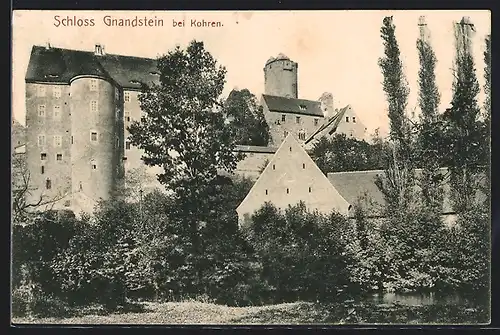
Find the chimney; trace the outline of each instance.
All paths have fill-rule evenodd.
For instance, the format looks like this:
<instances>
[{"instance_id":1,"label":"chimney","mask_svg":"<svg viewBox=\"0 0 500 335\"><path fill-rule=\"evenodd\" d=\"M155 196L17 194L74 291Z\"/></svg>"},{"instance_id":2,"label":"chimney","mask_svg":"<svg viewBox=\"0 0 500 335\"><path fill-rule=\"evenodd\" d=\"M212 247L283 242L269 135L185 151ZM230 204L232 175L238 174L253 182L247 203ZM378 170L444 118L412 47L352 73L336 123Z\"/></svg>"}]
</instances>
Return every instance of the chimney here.
<instances>
[{"instance_id":1,"label":"chimney","mask_svg":"<svg viewBox=\"0 0 500 335\"><path fill-rule=\"evenodd\" d=\"M103 56L105 54L104 50L104 46L100 44L96 44L95 46L95 50L94 54L98 56Z\"/></svg>"},{"instance_id":2,"label":"chimney","mask_svg":"<svg viewBox=\"0 0 500 335\"><path fill-rule=\"evenodd\" d=\"M321 109L323 113L325 118L327 119L333 116L334 114L333 96L332 93L326 92L324 93L323 93L319 99L319 100L321 104Z\"/></svg>"}]
</instances>

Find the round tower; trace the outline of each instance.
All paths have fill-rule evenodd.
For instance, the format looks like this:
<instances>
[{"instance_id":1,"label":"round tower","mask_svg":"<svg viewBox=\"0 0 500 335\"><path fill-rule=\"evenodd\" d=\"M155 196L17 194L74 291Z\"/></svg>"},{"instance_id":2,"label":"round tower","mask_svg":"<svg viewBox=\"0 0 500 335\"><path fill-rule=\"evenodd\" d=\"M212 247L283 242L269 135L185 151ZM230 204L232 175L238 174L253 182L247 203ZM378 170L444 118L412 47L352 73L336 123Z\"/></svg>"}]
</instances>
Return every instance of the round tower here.
<instances>
[{"instance_id":1,"label":"round tower","mask_svg":"<svg viewBox=\"0 0 500 335\"><path fill-rule=\"evenodd\" d=\"M264 68L265 82L265 94L290 98L298 98L298 64L292 61L287 56L280 54L275 58L271 57L266 63Z\"/></svg>"},{"instance_id":2,"label":"round tower","mask_svg":"<svg viewBox=\"0 0 500 335\"><path fill-rule=\"evenodd\" d=\"M106 80L100 78L82 77L75 78L71 83L71 124L72 128L71 149L72 179L72 191L74 200L81 209L90 210L99 199L108 199L114 191L116 175L116 165L119 159L116 131L115 94L115 87Z\"/></svg>"}]
</instances>

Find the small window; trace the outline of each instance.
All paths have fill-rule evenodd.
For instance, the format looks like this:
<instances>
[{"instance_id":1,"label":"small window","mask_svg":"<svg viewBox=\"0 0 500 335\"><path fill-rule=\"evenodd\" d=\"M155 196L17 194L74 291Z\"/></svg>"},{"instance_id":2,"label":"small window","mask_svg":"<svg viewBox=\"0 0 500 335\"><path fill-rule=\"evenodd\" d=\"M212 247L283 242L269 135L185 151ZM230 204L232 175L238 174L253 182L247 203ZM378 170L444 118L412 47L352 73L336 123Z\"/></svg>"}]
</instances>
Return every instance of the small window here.
<instances>
[{"instance_id":1,"label":"small window","mask_svg":"<svg viewBox=\"0 0 500 335\"><path fill-rule=\"evenodd\" d=\"M60 111L60 107L59 105L55 105L53 108L53 114L54 118L59 119L61 114Z\"/></svg>"},{"instance_id":2,"label":"small window","mask_svg":"<svg viewBox=\"0 0 500 335\"><path fill-rule=\"evenodd\" d=\"M75 143L74 142L74 138L75 137L71 136L71 144Z\"/></svg>"},{"instance_id":3,"label":"small window","mask_svg":"<svg viewBox=\"0 0 500 335\"><path fill-rule=\"evenodd\" d=\"M124 92L124 101L126 102L130 102L130 92Z\"/></svg>"},{"instance_id":4,"label":"small window","mask_svg":"<svg viewBox=\"0 0 500 335\"><path fill-rule=\"evenodd\" d=\"M300 122L300 117L296 117L296 123L299 124Z\"/></svg>"},{"instance_id":5,"label":"small window","mask_svg":"<svg viewBox=\"0 0 500 335\"><path fill-rule=\"evenodd\" d=\"M83 190L83 186L81 180L79 183L79 190L82 191Z\"/></svg>"},{"instance_id":6,"label":"small window","mask_svg":"<svg viewBox=\"0 0 500 335\"><path fill-rule=\"evenodd\" d=\"M308 190L309 192L310 194L312 190L312 189L310 186Z\"/></svg>"},{"instance_id":7,"label":"small window","mask_svg":"<svg viewBox=\"0 0 500 335\"><path fill-rule=\"evenodd\" d=\"M305 169L305 163L303 163L302 167L303 165L303 169Z\"/></svg>"},{"instance_id":8,"label":"small window","mask_svg":"<svg viewBox=\"0 0 500 335\"><path fill-rule=\"evenodd\" d=\"M47 156L47 154L45 153L41 153L40 158L42 161L46 160Z\"/></svg>"},{"instance_id":9,"label":"small window","mask_svg":"<svg viewBox=\"0 0 500 335\"><path fill-rule=\"evenodd\" d=\"M91 165L93 170L96 170L97 169L97 165L94 161Z\"/></svg>"},{"instance_id":10,"label":"small window","mask_svg":"<svg viewBox=\"0 0 500 335\"><path fill-rule=\"evenodd\" d=\"M283 114L281 118L281 121L284 122L286 121L286 115Z\"/></svg>"},{"instance_id":11,"label":"small window","mask_svg":"<svg viewBox=\"0 0 500 335\"><path fill-rule=\"evenodd\" d=\"M97 132L91 132L91 141L95 142L99 139L98 138Z\"/></svg>"},{"instance_id":12,"label":"small window","mask_svg":"<svg viewBox=\"0 0 500 335\"><path fill-rule=\"evenodd\" d=\"M61 88L60 86L57 86L53 87L53 97L57 99L59 99L61 96Z\"/></svg>"},{"instance_id":13,"label":"small window","mask_svg":"<svg viewBox=\"0 0 500 335\"><path fill-rule=\"evenodd\" d=\"M98 83L97 79L91 79L90 84L90 90L93 91L97 91L98 87Z\"/></svg>"},{"instance_id":14,"label":"small window","mask_svg":"<svg viewBox=\"0 0 500 335\"><path fill-rule=\"evenodd\" d=\"M284 137L288 136L288 131L285 130L284 133Z\"/></svg>"},{"instance_id":15,"label":"small window","mask_svg":"<svg viewBox=\"0 0 500 335\"><path fill-rule=\"evenodd\" d=\"M125 144L126 149L129 150L130 150L131 145L130 142L127 141Z\"/></svg>"},{"instance_id":16,"label":"small window","mask_svg":"<svg viewBox=\"0 0 500 335\"><path fill-rule=\"evenodd\" d=\"M98 110L98 102L95 100L91 100L90 105L91 112L97 112Z\"/></svg>"},{"instance_id":17,"label":"small window","mask_svg":"<svg viewBox=\"0 0 500 335\"><path fill-rule=\"evenodd\" d=\"M356 118L354 117L352 117L352 122L355 123L356 123Z\"/></svg>"},{"instance_id":18,"label":"small window","mask_svg":"<svg viewBox=\"0 0 500 335\"><path fill-rule=\"evenodd\" d=\"M130 122L131 118L130 117L130 111L125 111L124 113L124 117L126 122Z\"/></svg>"},{"instance_id":19,"label":"small window","mask_svg":"<svg viewBox=\"0 0 500 335\"><path fill-rule=\"evenodd\" d=\"M38 145L41 146L45 145L45 135L38 135Z\"/></svg>"},{"instance_id":20,"label":"small window","mask_svg":"<svg viewBox=\"0 0 500 335\"><path fill-rule=\"evenodd\" d=\"M46 189L51 189L52 184L51 186L51 180L50 179L46 179Z\"/></svg>"},{"instance_id":21,"label":"small window","mask_svg":"<svg viewBox=\"0 0 500 335\"><path fill-rule=\"evenodd\" d=\"M38 105L38 116L41 117L45 117L46 107L45 105Z\"/></svg>"},{"instance_id":22,"label":"small window","mask_svg":"<svg viewBox=\"0 0 500 335\"><path fill-rule=\"evenodd\" d=\"M125 155L122 159L123 161L127 161L127 157Z\"/></svg>"},{"instance_id":23,"label":"small window","mask_svg":"<svg viewBox=\"0 0 500 335\"><path fill-rule=\"evenodd\" d=\"M267 196L268 194L268 190L266 188L265 193Z\"/></svg>"},{"instance_id":24,"label":"small window","mask_svg":"<svg viewBox=\"0 0 500 335\"><path fill-rule=\"evenodd\" d=\"M55 135L54 138L54 146L60 147L61 145L62 147L62 137L59 135Z\"/></svg>"},{"instance_id":25,"label":"small window","mask_svg":"<svg viewBox=\"0 0 500 335\"><path fill-rule=\"evenodd\" d=\"M299 107L301 110L305 110L308 108L304 105L299 105Z\"/></svg>"},{"instance_id":26,"label":"small window","mask_svg":"<svg viewBox=\"0 0 500 335\"><path fill-rule=\"evenodd\" d=\"M287 193L288 195L289 193L289 189L288 187L286 191Z\"/></svg>"},{"instance_id":27,"label":"small window","mask_svg":"<svg viewBox=\"0 0 500 335\"><path fill-rule=\"evenodd\" d=\"M318 119L314 119L314 126L317 126L319 121Z\"/></svg>"},{"instance_id":28,"label":"small window","mask_svg":"<svg viewBox=\"0 0 500 335\"><path fill-rule=\"evenodd\" d=\"M348 124L349 121L349 117L347 115L345 119Z\"/></svg>"},{"instance_id":29,"label":"small window","mask_svg":"<svg viewBox=\"0 0 500 335\"><path fill-rule=\"evenodd\" d=\"M37 88L37 96L40 97L45 97L46 93L46 87L42 85L39 85Z\"/></svg>"},{"instance_id":30,"label":"small window","mask_svg":"<svg viewBox=\"0 0 500 335\"><path fill-rule=\"evenodd\" d=\"M275 170L275 164L273 164L273 170Z\"/></svg>"},{"instance_id":31,"label":"small window","mask_svg":"<svg viewBox=\"0 0 500 335\"><path fill-rule=\"evenodd\" d=\"M42 164L41 169L41 174L44 174L45 172L45 168Z\"/></svg>"},{"instance_id":32,"label":"small window","mask_svg":"<svg viewBox=\"0 0 500 335\"><path fill-rule=\"evenodd\" d=\"M292 147L290 145L289 150L291 153L292 151Z\"/></svg>"},{"instance_id":33,"label":"small window","mask_svg":"<svg viewBox=\"0 0 500 335\"><path fill-rule=\"evenodd\" d=\"M59 153L57 154L56 155L56 161L62 161L63 157L63 155Z\"/></svg>"}]
</instances>

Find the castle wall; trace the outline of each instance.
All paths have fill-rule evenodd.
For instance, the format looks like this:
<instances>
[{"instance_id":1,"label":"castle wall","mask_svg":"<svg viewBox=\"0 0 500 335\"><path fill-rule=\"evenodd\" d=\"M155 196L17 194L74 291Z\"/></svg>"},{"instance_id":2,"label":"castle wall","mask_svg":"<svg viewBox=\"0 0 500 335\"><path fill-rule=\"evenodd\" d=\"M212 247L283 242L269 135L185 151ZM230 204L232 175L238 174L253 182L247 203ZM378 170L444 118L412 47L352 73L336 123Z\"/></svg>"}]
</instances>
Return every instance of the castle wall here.
<instances>
[{"instance_id":1,"label":"castle wall","mask_svg":"<svg viewBox=\"0 0 500 335\"><path fill-rule=\"evenodd\" d=\"M126 157L124 163L125 175L130 175L131 179L134 175L139 176L143 179L138 187L140 187L147 191L157 188L163 189L163 186L158 183L156 175L162 172L162 168L146 166L141 159L144 151L133 145L128 143L127 139L130 134L127 127L134 121L140 121L143 112L140 107L139 98L140 92L133 90L124 90L124 117L123 119L125 143L124 157ZM127 185L127 179L130 179L125 176L125 182Z\"/></svg>"},{"instance_id":2,"label":"castle wall","mask_svg":"<svg viewBox=\"0 0 500 335\"><path fill-rule=\"evenodd\" d=\"M270 111L263 98L260 103L263 105L263 110L265 118L269 126L273 146L279 146L288 134L293 134L300 143L304 142L307 137L313 133L324 121L323 117L299 114L285 113ZM301 130L304 134L303 138L298 136Z\"/></svg>"},{"instance_id":3,"label":"castle wall","mask_svg":"<svg viewBox=\"0 0 500 335\"><path fill-rule=\"evenodd\" d=\"M101 79L83 77L75 80L71 83L71 120L73 141L71 158L72 170L72 185L76 206L87 212L91 212L96 201L100 199L108 199L114 190L116 177L116 164L119 154L118 150L119 146L116 125L115 88L111 83ZM93 90L91 86L97 82L97 88Z\"/></svg>"},{"instance_id":4,"label":"castle wall","mask_svg":"<svg viewBox=\"0 0 500 335\"><path fill-rule=\"evenodd\" d=\"M298 64L288 59L281 59L270 62L266 64L264 69L265 81L265 94L293 98L298 98Z\"/></svg>"},{"instance_id":5,"label":"castle wall","mask_svg":"<svg viewBox=\"0 0 500 335\"><path fill-rule=\"evenodd\" d=\"M54 208L71 207L70 199L62 197L70 195L71 187L71 113L69 101L70 89L68 85L40 84L27 83L26 88L26 165L29 172L30 190L27 195L27 200L31 203L37 203L42 196L44 202L59 199L62 199L56 203L49 204Z\"/></svg>"},{"instance_id":6,"label":"castle wall","mask_svg":"<svg viewBox=\"0 0 500 335\"><path fill-rule=\"evenodd\" d=\"M245 156L242 160L238 162L235 171L237 175L255 180L256 180L267 165L274 155L274 153L270 152L246 152L242 152Z\"/></svg>"}]
</instances>

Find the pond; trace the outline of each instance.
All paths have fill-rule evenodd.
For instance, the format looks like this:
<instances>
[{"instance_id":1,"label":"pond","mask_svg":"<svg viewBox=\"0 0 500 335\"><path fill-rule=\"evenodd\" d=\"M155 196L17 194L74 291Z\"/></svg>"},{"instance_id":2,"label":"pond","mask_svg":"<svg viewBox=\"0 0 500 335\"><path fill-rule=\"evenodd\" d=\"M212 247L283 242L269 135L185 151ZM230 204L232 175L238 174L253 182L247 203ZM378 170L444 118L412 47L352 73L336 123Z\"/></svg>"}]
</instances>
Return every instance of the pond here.
<instances>
[{"instance_id":1,"label":"pond","mask_svg":"<svg viewBox=\"0 0 500 335\"><path fill-rule=\"evenodd\" d=\"M430 292L428 293L376 293L367 297L372 302L376 304L391 304L395 303L408 306L418 306L441 305L469 305L471 301L457 293L449 294L446 295Z\"/></svg>"}]
</instances>

